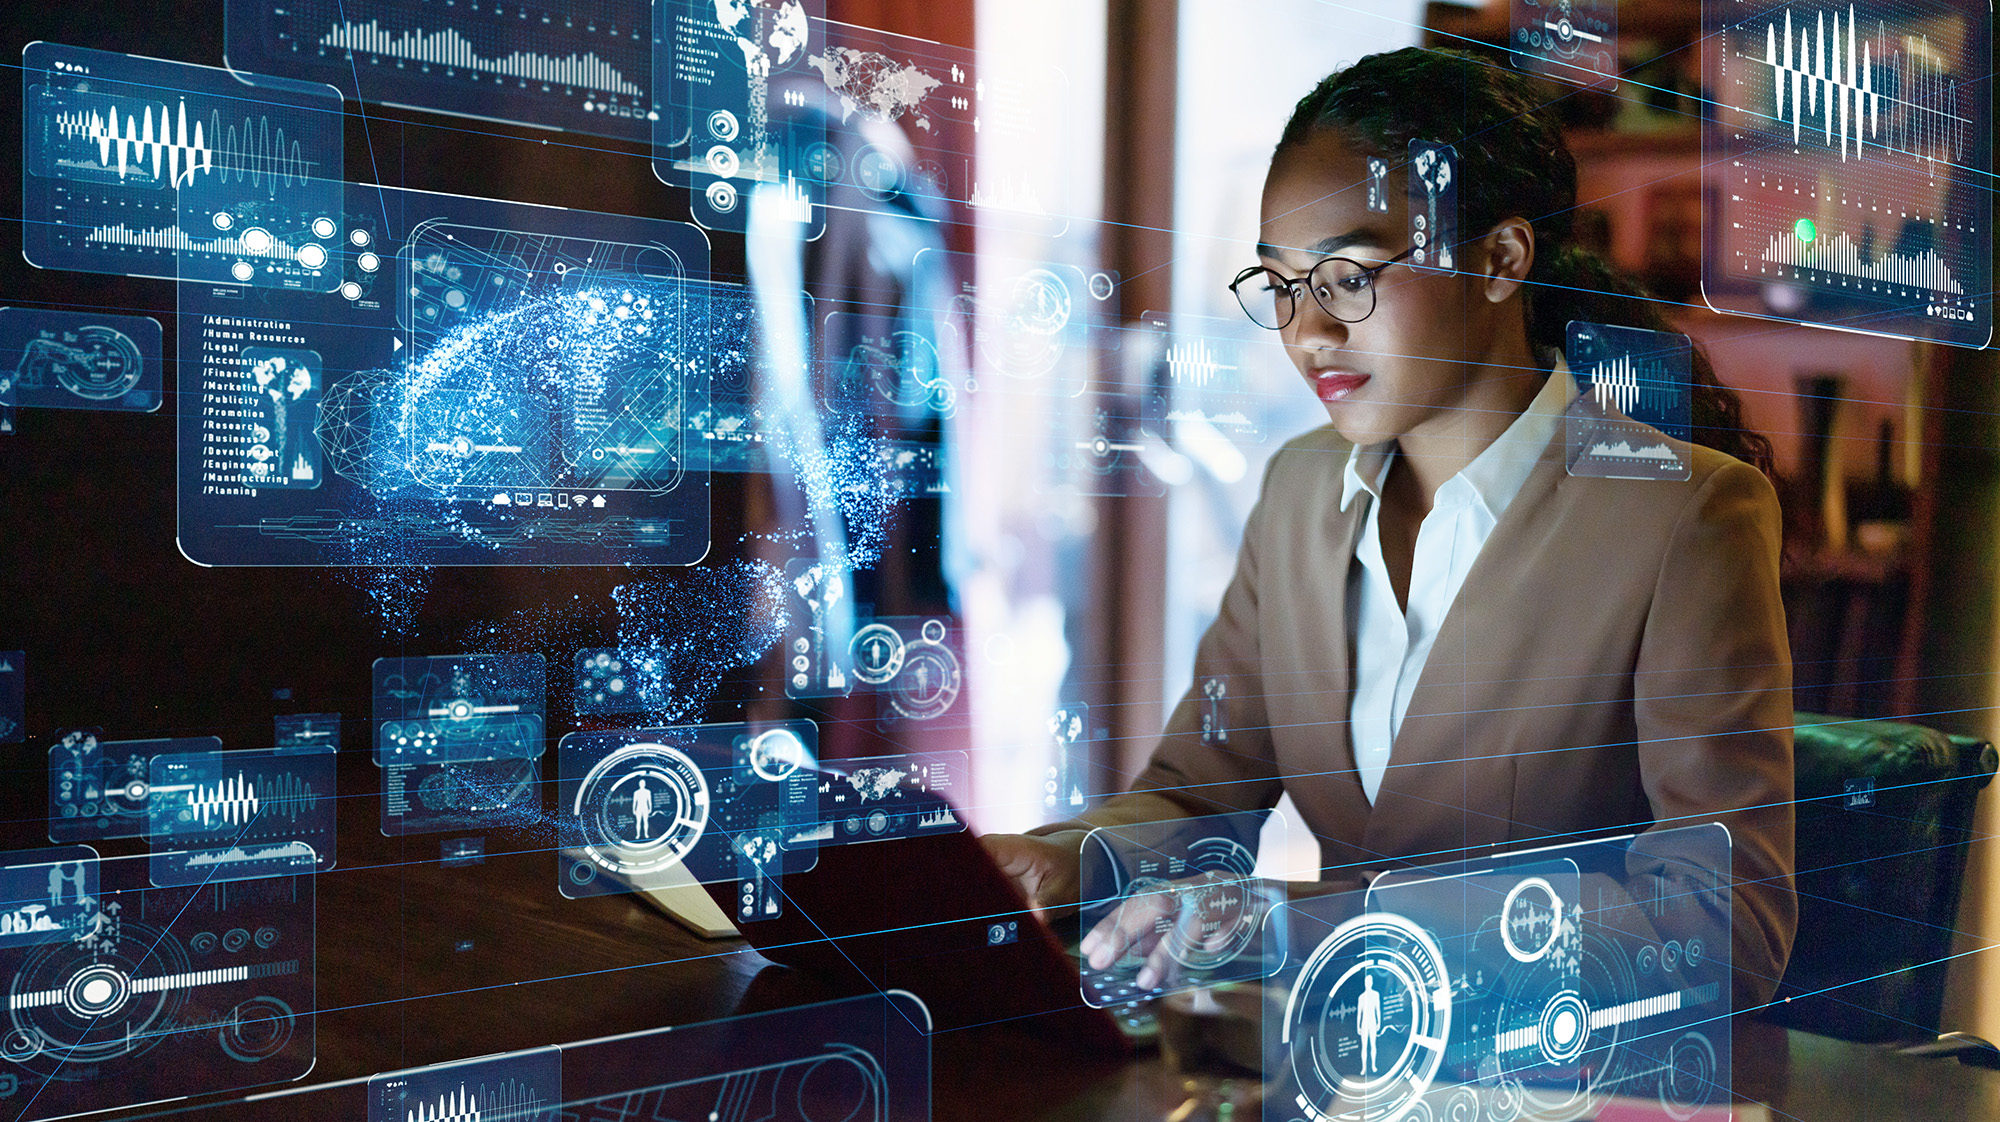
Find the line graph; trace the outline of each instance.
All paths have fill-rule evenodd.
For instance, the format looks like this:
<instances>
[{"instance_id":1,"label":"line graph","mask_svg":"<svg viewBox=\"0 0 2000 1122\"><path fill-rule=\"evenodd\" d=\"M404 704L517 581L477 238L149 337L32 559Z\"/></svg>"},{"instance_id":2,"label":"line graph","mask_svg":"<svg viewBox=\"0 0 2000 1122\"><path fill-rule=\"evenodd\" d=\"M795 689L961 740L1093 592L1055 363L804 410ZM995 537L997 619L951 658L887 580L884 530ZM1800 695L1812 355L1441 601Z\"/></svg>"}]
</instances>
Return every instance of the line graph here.
<instances>
[{"instance_id":1,"label":"line graph","mask_svg":"<svg viewBox=\"0 0 2000 1122\"><path fill-rule=\"evenodd\" d=\"M1874 139L1880 148L1934 163L1952 163L1962 157L1971 120L1959 108L1959 82L1936 66L1939 53L1924 34L1892 38L1885 22L1877 19L1873 38L1861 42L1855 5L1848 5L1844 29L1840 11L1834 10L1830 28L1825 11L1816 13L1812 26L1794 25L1792 8L1786 7L1781 18L1766 22L1764 64L1771 67L1775 120L1790 124L1794 146L1801 142L1815 113L1826 145L1839 150L1843 160L1861 155L1866 141ZM1875 84L1878 68L1884 77L1881 88Z\"/></svg>"},{"instance_id":2,"label":"line graph","mask_svg":"<svg viewBox=\"0 0 2000 1122\"><path fill-rule=\"evenodd\" d=\"M176 112L160 105L156 124L151 107L142 108L137 118L128 113L120 120L117 111L79 108L54 114L55 133L96 151L96 167L116 174L121 183L129 177L145 177L175 186L191 181L197 173L212 173L225 182L231 178L261 185L267 177L286 186L302 185L311 179L314 162L307 158L299 141L287 139L284 126L272 126L269 116L248 117L225 128L219 111L212 111L205 123L198 116L190 126L186 99L180 99Z\"/></svg>"},{"instance_id":3,"label":"line graph","mask_svg":"<svg viewBox=\"0 0 2000 1122\"><path fill-rule=\"evenodd\" d=\"M561 1093L561 1059L555 1048L533 1050L379 1075L369 1081L368 1122L554 1122Z\"/></svg>"}]
</instances>

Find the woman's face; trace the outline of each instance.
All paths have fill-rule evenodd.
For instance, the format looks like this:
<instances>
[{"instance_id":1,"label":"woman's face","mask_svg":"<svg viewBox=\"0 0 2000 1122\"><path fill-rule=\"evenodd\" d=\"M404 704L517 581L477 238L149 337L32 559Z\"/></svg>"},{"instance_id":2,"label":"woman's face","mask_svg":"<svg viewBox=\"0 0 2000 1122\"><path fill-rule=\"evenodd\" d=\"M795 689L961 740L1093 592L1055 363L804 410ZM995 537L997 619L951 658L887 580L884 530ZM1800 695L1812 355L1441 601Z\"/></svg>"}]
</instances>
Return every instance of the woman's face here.
<instances>
[{"instance_id":1,"label":"woman's face","mask_svg":"<svg viewBox=\"0 0 2000 1122\"><path fill-rule=\"evenodd\" d=\"M1333 319L1310 295L1299 301L1296 317L1280 332L1289 357L1322 402L1341 436L1359 444L1448 429L1463 409L1484 407L1470 398L1493 338L1494 303L1483 296L1487 255L1477 243L1461 247L1459 275L1419 271L1400 261L1376 274L1374 311L1358 324ZM1409 248L1408 203L1401 169L1391 171L1385 188L1387 211L1371 211L1367 204L1369 178L1366 158L1338 132L1323 130L1276 156L1263 191L1259 262L1288 278L1300 278L1327 256L1349 257L1368 267L1390 260Z\"/></svg>"}]
</instances>

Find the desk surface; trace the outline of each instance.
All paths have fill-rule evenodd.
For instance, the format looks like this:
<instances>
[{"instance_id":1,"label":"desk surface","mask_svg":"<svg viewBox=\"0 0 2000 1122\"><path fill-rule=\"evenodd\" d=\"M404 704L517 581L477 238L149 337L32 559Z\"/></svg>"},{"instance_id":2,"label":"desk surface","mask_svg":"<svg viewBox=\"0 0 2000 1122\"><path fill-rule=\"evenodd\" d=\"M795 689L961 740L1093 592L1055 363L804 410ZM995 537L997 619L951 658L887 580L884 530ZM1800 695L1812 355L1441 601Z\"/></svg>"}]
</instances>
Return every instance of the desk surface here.
<instances>
[{"instance_id":1,"label":"desk surface","mask_svg":"<svg viewBox=\"0 0 2000 1122\"><path fill-rule=\"evenodd\" d=\"M703 941L628 895L569 900L558 894L556 857L549 851L491 853L483 864L445 869L437 863L439 835L388 839L372 829L373 797L344 799L341 866L318 876L318 1062L310 1075L269 1098L216 1095L109 1117L161 1114L223 1119L366 1118L366 1079L377 1073L483 1055L698 1022L834 996L807 977L769 964L739 941ZM1738 1115L1785 1120L2000 1118L2000 1073L1752 1025L1739 1035L1737 1086L1766 1104ZM1177 1079L1155 1055L1127 1063L1082 1063L1064 1044L1015 1029L988 1027L938 1035L932 1039L933 1117L943 1122L960 1119L1161 1119L1183 1100Z\"/></svg>"}]
</instances>

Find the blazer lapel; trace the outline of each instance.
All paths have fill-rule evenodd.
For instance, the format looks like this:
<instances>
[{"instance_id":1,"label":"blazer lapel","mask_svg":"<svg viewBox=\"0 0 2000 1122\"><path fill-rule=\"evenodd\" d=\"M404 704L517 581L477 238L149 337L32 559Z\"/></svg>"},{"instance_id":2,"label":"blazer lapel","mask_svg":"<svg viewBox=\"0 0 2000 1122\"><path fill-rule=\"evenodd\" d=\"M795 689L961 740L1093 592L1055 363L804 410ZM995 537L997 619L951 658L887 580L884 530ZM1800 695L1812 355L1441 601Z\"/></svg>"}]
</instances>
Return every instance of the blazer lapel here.
<instances>
[{"instance_id":1,"label":"blazer lapel","mask_svg":"<svg viewBox=\"0 0 2000 1122\"><path fill-rule=\"evenodd\" d=\"M1478 710L1492 701L1483 680L1493 676L1479 653L1478 630L1469 624L1470 615L1493 619L1536 610L1532 604L1495 602L1496 576L1513 573L1546 534L1565 470L1566 443L1559 429L1482 548L1444 619L1393 746L1391 759L1372 809L1389 813L1370 814L1364 845L1380 854L1416 858L1433 850L1446 857L1454 839L1468 847L1504 842L1511 836L1516 765L1511 754L1489 748L1493 739L1480 731L1494 718Z\"/></svg>"},{"instance_id":2,"label":"blazer lapel","mask_svg":"<svg viewBox=\"0 0 2000 1122\"><path fill-rule=\"evenodd\" d=\"M1320 835L1323 863L1330 868L1342 866L1374 867L1368 860L1372 853L1360 847L1372 810L1359 781L1348 719L1354 685L1354 635L1350 620L1349 583L1358 567L1354 554L1373 497L1363 491L1345 512L1335 504L1327 514L1322 542L1323 557L1335 559L1325 572L1326 582L1323 592L1330 600L1325 616L1327 632L1338 641L1316 646L1327 664L1311 709L1318 713L1337 713L1340 719L1315 727L1293 758L1278 761L1289 776L1310 775L1308 782L1289 784L1305 818Z\"/></svg>"}]
</instances>

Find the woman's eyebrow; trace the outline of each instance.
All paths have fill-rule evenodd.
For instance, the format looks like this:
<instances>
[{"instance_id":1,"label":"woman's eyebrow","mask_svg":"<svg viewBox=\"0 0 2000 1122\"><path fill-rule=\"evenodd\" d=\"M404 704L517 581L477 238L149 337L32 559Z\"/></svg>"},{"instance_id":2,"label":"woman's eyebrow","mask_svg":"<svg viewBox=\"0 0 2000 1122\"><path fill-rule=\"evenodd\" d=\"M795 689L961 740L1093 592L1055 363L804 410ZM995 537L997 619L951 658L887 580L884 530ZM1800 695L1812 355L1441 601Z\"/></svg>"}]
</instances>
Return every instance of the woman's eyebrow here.
<instances>
[{"instance_id":1,"label":"woman's eyebrow","mask_svg":"<svg viewBox=\"0 0 2000 1122\"><path fill-rule=\"evenodd\" d=\"M1355 246L1364 246L1380 248L1387 244L1378 231L1363 228L1324 238L1303 250L1307 254L1317 256L1327 256ZM1284 253L1280 248L1261 241L1257 247L1258 257L1276 260L1282 259Z\"/></svg>"}]
</instances>

